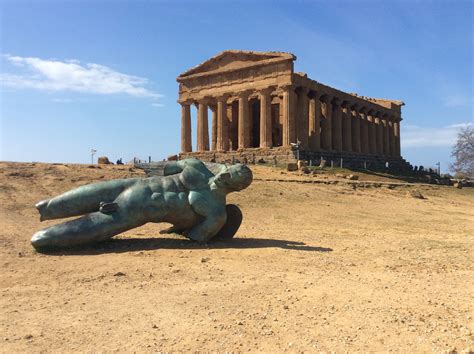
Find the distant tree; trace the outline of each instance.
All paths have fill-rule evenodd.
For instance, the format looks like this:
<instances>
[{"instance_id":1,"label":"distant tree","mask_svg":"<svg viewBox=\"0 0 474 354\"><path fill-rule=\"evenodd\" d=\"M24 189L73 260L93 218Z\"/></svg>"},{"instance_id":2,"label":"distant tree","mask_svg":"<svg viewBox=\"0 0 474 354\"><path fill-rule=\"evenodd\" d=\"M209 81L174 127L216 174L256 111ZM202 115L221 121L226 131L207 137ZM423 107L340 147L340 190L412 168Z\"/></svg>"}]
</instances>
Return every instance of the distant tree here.
<instances>
[{"instance_id":1,"label":"distant tree","mask_svg":"<svg viewBox=\"0 0 474 354\"><path fill-rule=\"evenodd\" d=\"M455 162L450 166L450 170L455 173L455 177L461 177L474 178L474 126L469 125L459 129L456 142L452 150L451 156L455 158Z\"/></svg>"}]
</instances>

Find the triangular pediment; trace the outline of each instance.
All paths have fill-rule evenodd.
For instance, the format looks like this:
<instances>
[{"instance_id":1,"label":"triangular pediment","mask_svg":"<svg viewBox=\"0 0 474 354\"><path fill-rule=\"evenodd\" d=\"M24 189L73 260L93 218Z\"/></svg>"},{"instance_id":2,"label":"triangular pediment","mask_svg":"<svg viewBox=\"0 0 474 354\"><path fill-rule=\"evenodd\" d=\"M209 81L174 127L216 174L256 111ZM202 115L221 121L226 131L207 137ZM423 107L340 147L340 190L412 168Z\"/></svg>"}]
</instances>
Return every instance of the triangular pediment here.
<instances>
[{"instance_id":1,"label":"triangular pediment","mask_svg":"<svg viewBox=\"0 0 474 354\"><path fill-rule=\"evenodd\" d=\"M271 62L281 60L295 60L296 58L293 54L282 52L261 52L234 50L228 50L222 52L189 70L180 75L179 78L185 78L192 75L232 70L236 70L252 66L260 62Z\"/></svg>"}]
</instances>

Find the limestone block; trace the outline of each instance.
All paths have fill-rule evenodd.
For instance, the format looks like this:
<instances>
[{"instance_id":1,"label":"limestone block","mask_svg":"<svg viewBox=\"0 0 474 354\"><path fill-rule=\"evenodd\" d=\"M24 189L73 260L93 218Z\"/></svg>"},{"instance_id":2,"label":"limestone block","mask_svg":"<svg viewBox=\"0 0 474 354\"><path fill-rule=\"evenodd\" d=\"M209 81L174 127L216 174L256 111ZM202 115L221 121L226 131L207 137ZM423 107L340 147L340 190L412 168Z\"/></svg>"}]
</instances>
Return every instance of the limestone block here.
<instances>
[{"instance_id":1,"label":"limestone block","mask_svg":"<svg viewBox=\"0 0 474 354\"><path fill-rule=\"evenodd\" d=\"M288 163L287 166L287 171L296 171L298 170L298 166L297 163Z\"/></svg>"},{"instance_id":2,"label":"limestone block","mask_svg":"<svg viewBox=\"0 0 474 354\"><path fill-rule=\"evenodd\" d=\"M307 162L303 160L298 160L297 163L298 169L301 170L302 168L307 166Z\"/></svg>"},{"instance_id":3,"label":"limestone block","mask_svg":"<svg viewBox=\"0 0 474 354\"><path fill-rule=\"evenodd\" d=\"M413 190L408 193L411 197L418 199L426 199L421 193L421 192L417 190Z\"/></svg>"},{"instance_id":4,"label":"limestone block","mask_svg":"<svg viewBox=\"0 0 474 354\"><path fill-rule=\"evenodd\" d=\"M110 162L107 156L100 156L102 157L98 157L98 164L110 164Z\"/></svg>"},{"instance_id":5,"label":"limestone block","mask_svg":"<svg viewBox=\"0 0 474 354\"><path fill-rule=\"evenodd\" d=\"M307 166L303 166L300 170L305 174L309 174L311 172L309 168Z\"/></svg>"},{"instance_id":6,"label":"limestone block","mask_svg":"<svg viewBox=\"0 0 474 354\"><path fill-rule=\"evenodd\" d=\"M178 155L171 155L167 157L167 160L170 161L177 161L178 159Z\"/></svg>"}]
</instances>

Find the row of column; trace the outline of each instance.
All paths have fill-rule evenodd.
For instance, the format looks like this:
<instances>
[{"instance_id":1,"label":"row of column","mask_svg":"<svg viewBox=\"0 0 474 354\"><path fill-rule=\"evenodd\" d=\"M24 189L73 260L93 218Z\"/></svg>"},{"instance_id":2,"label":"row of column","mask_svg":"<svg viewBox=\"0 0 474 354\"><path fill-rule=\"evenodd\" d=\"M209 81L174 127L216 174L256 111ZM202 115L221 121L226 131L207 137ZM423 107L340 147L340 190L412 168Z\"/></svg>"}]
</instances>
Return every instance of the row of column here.
<instances>
[{"instance_id":1,"label":"row of column","mask_svg":"<svg viewBox=\"0 0 474 354\"><path fill-rule=\"evenodd\" d=\"M306 95L304 91L300 100L302 104L300 108L301 112L299 116L302 127L300 136L302 147L313 151L326 150L393 156L400 156L400 139L399 120L396 116L375 110L350 102L331 97L323 93L319 94L313 91L309 96L309 107L308 118L309 134L305 134L304 130L306 126Z\"/></svg>"},{"instance_id":2,"label":"row of column","mask_svg":"<svg viewBox=\"0 0 474 354\"><path fill-rule=\"evenodd\" d=\"M307 87L302 87L295 90L293 86L283 86L280 104L282 131L282 145L288 147L299 140L302 148L314 151L341 151L381 155L400 156L400 140L399 119L386 113L374 110L357 104L331 97L327 94L310 91ZM199 100L196 104L198 109L197 132L197 151L209 151L208 106L212 111L212 129L211 150L224 151L229 151L229 133L227 115L227 106L228 94L216 98ZM260 148L273 148L271 107L273 87L258 91L258 97L260 101ZM243 91L238 94L238 149L251 147L251 133L249 109L249 97L252 91ZM190 101L182 104L181 152L192 152Z\"/></svg>"},{"instance_id":3,"label":"row of column","mask_svg":"<svg viewBox=\"0 0 474 354\"><path fill-rule=\"evenodd\" d=\"M209 150L208 116L208 107L210 107L212 112L212 141L211 150L224 151L229 150L229 134L227 115L227 94L216 98L217 105L211 106L211 99L204 99L197 102L198 113L197 126L197 151L205 151ZM260 147L265 148L272 148L271 98L272 89L268 88L260 91L258 96L260 101ZM251 147L251 136L249 106L249 96L252 91L244 91L239 94L238 99L238 149ZM191 123L191 112L190 107L191 103L181 103L182 108L181 141L181 152L192 152Z\"/></svg>"}]
</instances>

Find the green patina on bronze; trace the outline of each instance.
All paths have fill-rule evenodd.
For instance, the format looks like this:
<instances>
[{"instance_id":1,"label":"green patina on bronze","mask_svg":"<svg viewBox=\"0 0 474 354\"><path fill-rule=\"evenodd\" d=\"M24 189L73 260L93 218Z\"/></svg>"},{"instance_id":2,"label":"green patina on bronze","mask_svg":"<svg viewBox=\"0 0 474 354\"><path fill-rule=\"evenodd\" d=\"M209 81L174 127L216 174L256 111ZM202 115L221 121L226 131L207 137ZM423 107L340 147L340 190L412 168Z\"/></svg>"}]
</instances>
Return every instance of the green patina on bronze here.
<instances>
[{"instance_id":1,"label":"green patina on bronze","mask_svg":"<svg viewBox=\"0 0 474 354\"><path fill-rule=\"evenodd\" d=\"M209 168L198 159L188 159L180 161L166 163L162 176L114 180L86 185L72 190L51 199L39 202L36 206L40 214L40 221L83 215L79 218L43 229L33 235L32 244L37 249L53 247L69 247L101 241L123 232L150 222L167 222L173 225L167 232L176 232L198 242L206 242L215 237L232 238L240 225L242 214L236 205L226 205L226 194L244 189L250 185L253 177L251 171L247 166L239 164L229 166L221 164L215 164Z\"/></svg>"}]
</instances>

